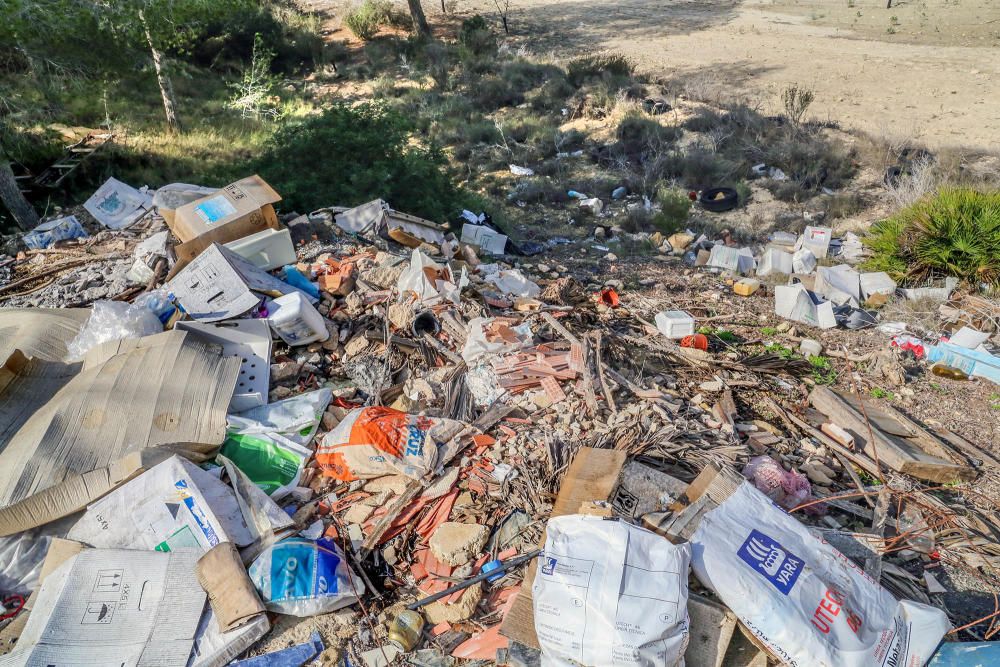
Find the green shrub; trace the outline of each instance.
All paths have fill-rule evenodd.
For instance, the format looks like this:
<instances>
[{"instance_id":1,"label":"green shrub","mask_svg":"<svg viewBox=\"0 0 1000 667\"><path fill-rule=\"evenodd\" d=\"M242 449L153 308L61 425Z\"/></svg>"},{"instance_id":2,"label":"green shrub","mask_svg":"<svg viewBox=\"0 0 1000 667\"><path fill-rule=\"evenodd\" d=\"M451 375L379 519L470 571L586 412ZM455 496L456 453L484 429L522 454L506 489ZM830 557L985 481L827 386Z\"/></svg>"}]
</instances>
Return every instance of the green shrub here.
<instances>
[{"instance_id":1,"label":"green shrub","mask_svg":"<svg viewBox=\"0 0 1000 667\"><path fill-rule=\"evenodd\" d=\"M685 129L695 132L703 133L708 132L725 125L727 121L726 116L719 112L709 108L701 108L696 111L695 114L686 120L683 125Z\"/></svg>"},{"instance_id":2,"label":"green shrub","mask_svg":"<svg viewBox=\"0 0 1000 667\"><path fill-rule=\"evenodd\" d=\"M653 224L665 235L670 235L682 230L690 212L692 203L687 193L678 189L663 185L658 188L656 198L661 210L653 219Z\"/></svg>"},{"instance_id":3,"label":"green shrub","mask_svg":"<svg viewBox=\"0 0 1000 667\"><path fill-rule=\"evenodd\" d=\"M327 205L354 206L376 198L383 198L400 210L437 221L447 221L460 208L462 195L448 174L444 154L434 146L424 147L413 143L412 127L403 116L378 104L364 104L352 107L342 102L298 124L285 126L275 134L257 165L257 171L283 195L283 205L290 209L306 211Z\"/></svg>"},{"instance_id":4,"label":"green shrub","mask_svg":"<svg viewBox=\"0 0 1000 667\"><path fill-rule=\"evenodd\" d=\"M553 73L547 81L530 96L529 100L533 111L546 112L558 111L567 106L567 102L576 90L561 71L557 74Z\"/></svg>"},{"instance_id":5,"label":"green shrub","mask_svg":"<svg viewBox=\"0 0 1000 667\"><path fill-rule=\"evenodd\" d=\"M479 80L470 91L470 95L474 100L479 108L484 111L495 111L503 107L515 106L524 101L523 95L512 87L509 82L502 78L495 76L486 76Z\"/></svg>"},{"instance_id":6,"label":"green shrub","mask_svg":"<svg viewBox=\"0 0 1000 667\"><path fill-rule=\"evenodd\" d=\"M634 71L634 65L628 57L619 53L606 53L579 57L570 62L567 67L567 76L571 84L578 88L587 83L601 80L630 79Z\"/></svg>"},{"instance_id":7,"label":"green shrub","mask_svg":"<svg viewBox=\"0 0 1000 667\"><path fill-rule=\"evenodd\" d=\"M895 278L918 282L940 276L954 276L973 284L985 283L994 287L1000 286L1000 190L986 193L970 189L947 189L923 199L887 219L873 225L865 240L875 255L865 264L867 269L887 272Z\"/></svg>"},{"instance_id":8,"label":"green shrub","mask_svg":"<svg viewBox=\"0 0 1000 667\"><path fill-rule=\"evenodd\" d=\"M373 38L381 27L388 24L392 21L393 9L390 0L365 0L360 6L348 13L344 20L345 26L359 39L367 41Z\"/></svg>"},{"instance_id":9,"label":"green shrub","mask_svg":"<svg viewBox=\"0 0 1000 667\"><path fill-rule=\"evenodd\" d=\"M485 18L478 14L463 21L458 36L458 41L465 60L469 56L479 57L496 53L498 47L497 40Z\"/></svg>"},{"instance_id":10,"label":"green shrub","mask_svg":"<svg viewBox=\"0 0 1000 667\"><path fill-rule=\"evenodd\" d=\"M765 139L760 149L760 160L770 166L780 168L803 194L817 193L824 187L834 189L841 187L856 173L855 156L853 150L848 150L818 134L798 132L786 127L786 130ZM776 196L783 200L799 199L791 189L783 188L774 191Z\"/></svg>"},{"instance_id":11,"label":"green shrub","mask_svg":"<svg viewBox=\"0 0 1000 667\"><path fill-rule=\"evenodd\" d=\"M663 126L654 119L640 112L630 112L620 122L616 131L619 149L626 159L634 165L642 164L648 156L655 156L665 151L667 145L675 141L679 135L679 128Z\"/></svg>"},{"instance_id":12,"label":"green shrub","mask_svg":"<svg viewBox=\"0 0 1000 667\"><path fill-rule=\"evenodd\" d=\"M723 186L729 183L738 175L742 168L741 164L733 161L702 146L694 145L683 151L675 151L667 155L662 161L660 177L678 180L683 186L692 190L698 190Z\"/></svg>"},{"instance_id":13,"label":"green shrub","mask_svg":"<svg viewBox=\"0 0 1000 667\"><path fill-rule=\"evenodd\" d=\"M558 77L562 76L562 72L558 67L533 62L519 58L506 63L501 67L500 76L509 82L514 89L523 93L537 88L554 76Z\"/></svg>"}]
</instances>

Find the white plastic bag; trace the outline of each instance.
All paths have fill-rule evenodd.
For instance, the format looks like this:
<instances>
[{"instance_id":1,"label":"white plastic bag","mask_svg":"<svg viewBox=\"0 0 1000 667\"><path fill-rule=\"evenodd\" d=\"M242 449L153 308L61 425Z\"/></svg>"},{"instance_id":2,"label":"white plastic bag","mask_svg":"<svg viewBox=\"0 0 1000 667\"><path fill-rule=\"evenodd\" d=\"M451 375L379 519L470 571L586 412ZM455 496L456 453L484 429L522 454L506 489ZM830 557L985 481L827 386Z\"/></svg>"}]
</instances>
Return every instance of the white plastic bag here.
<instances>
[{"instance_id":1,"label":"white plastic bag","mask_svg":"<svg viewBox=\"0 0 1000 667\"><path fill-rule=\"evenodd\" d=\"M137 338L162 332L164 327L156 314L144 303L131 303L101 300L94 302L90 317L74 339L67 346L67 362L81 361L91 348L108 341L126 338Z\"/></svg>"},{"instance_id":2,"label":"white plastic bag","mask_svg":"<svg viewBox=\"0 0 1000 667\"><path fill-rule=\"evenodd\" d=\"M332 398L332 391L329 387L302 394L236 414L227 414L227 430L231 433L248 435L257 434L276 433L302 446L308 446L315 434L324 413Z\"/></svg>"},{"instance_id":3,"label":"white plastic bag","mask_svg":"<svg viewBox=\"0 0 1000 667\"><path fill-rule=\"evenodd\" d=\"M315 541L302 538L289 538L271 545L251 565L248 573L268 610L284 614L303 617L328 613L352 604L365 592L364 582L351 571L340 550L333 541L323 539Z\"/></svg>"},{"instance_id":4,"label":"white plastic bag","mask_svg":"<svg viewBox=\"0 0 1000 667\"><path fill-rule=\"evenodd\" d=\"M949 626L947 616L936 608L910 601L899 601L833 547L811 535L804 524L784 513L746 482L717 508L705 514L692 538L693 570L701 583L712 590L780 660L794 667L818 667L919 666L928 661Z\"/></svg>"},{"instance_id":5,"label":"white plastic bag","mask_svg":"<svg viewBox=\"0 0 1000 667\"><path fill-rule=\"evenodd\" d=\"M688 637L688 572L691 556L690 545L675 545L658 535L622 521L583 515L553 517L548 523L545 548L532 589L535 627L542 652L542 667L566 667L581 665L592 667L666 667L683 666Z\"/></svg>"}]
</instances>

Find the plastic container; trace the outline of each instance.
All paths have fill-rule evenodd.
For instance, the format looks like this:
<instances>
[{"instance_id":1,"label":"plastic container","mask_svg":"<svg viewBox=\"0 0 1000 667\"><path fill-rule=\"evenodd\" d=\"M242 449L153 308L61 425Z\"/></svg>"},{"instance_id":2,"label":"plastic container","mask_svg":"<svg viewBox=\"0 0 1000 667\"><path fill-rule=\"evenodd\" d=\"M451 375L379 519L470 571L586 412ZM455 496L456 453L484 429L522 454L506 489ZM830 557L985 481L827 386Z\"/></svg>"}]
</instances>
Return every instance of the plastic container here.
<instances>
[{"instance_id":1,"label":"plastic container","mask_svg":"<svg viewBox=\"0 0 1000 667\"><path fill-rule=\"evenodd\" d=\"M268 321L274 331L283 341L292 346L298 346L329 339L329 334L324 319L301 292L295 291L275 299L269 303L269 314Z\"/></svg>"},{"instance_id":2,"label":"plastic container","mask_svg":"<svg viewBox=\"0 0 1000 667\"><path fill-rule=\"evenodd\" d=\"M660 312L655 317L655 323L659 331L668 338L678 340L695 333L695 321L693 316L688 313L683 311L674 310Z\"/></svg>"},{"instance_id":3,"label":"plastic container","mask_svg":"<svg viewBox=\"0 0 1000 667\"><path fill-rule=\"evenodd\" d=\"M258 268L268 271L296 262L296 253L291 240L290 231L286 229L277 230L273 229L267 229L260 232L226 243L225 246L239 255Z\"/></svg>"}]
</instances>

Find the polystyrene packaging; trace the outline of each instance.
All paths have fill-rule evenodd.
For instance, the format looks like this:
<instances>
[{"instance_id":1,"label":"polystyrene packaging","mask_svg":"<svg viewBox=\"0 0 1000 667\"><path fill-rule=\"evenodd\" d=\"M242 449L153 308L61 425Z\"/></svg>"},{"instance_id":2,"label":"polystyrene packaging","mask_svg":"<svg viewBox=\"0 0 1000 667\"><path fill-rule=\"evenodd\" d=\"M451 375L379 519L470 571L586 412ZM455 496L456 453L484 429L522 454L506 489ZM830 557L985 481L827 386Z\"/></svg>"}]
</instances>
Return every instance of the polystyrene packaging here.
<instances>
[{"instance_id":1,"label":"polystyrene packaging","mask_svg":"<svg viewBox=\"0 0 1000 667\"><path fill-rule=\"evenodd\" d=\"M691 540L694 572L701 583L715 592L749 629L780 661L793 667L858 667L881 666L918 667L926 664L950 626L946 615L940 609L910 601L898 601L855 564L827 543L813 536L801 522L787 515L748 483L743 484L717 508L705 514Z\"/></svg>"},{"instance_id":2,"label":"polystyrene packaging","mask_svg":"<svg viewBox=\"0 0 1000 667\"><path fill-rule=\"evenodd\" d=\"M675 545L658 535L622 521L583 515L553 517L547 524L545 546L532 589L535 627L542 653L542 667L682 667L689 636L688 597L688 573L691 556L689 544Z\"/></svg>"},{"instance_id":3,"label":"polystyrene packaging","mask_svg":"<svg viewBox=\"0 0 1000 667\"><path fill-rule=\"evenodd\" d=\"M303 294L296 290L275 299L271 303L268 321L273 329L284 342L291 346L299 346L318 341L326 341L330 335L322 315L311 305Z\"/></svg>"},{"instance_id":4,"label":"polystyrene packaging","mask_svg":"<svg viewBox=\"0 0 1000 667\"><path fill-rule=\"evenodd\" d=\"M340 550L333 541L322 539L289 538L273 544L258 556L249 569L249 575L268 610L283 614L304 617L328 613L352 604L366 591L363 581L351 571Z\"/></svg>"}]
</instances>

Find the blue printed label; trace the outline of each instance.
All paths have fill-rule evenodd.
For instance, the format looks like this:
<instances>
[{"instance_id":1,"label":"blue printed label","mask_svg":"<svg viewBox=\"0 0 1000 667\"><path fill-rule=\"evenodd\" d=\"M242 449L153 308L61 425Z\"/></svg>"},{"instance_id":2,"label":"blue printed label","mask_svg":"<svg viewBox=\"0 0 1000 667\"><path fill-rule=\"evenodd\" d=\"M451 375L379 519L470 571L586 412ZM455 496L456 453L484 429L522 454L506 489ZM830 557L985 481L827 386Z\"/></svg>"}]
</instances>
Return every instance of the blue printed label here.
<instances>
[{"instance_id":1,"label":"blue printed label","mask_svg":"<svg viewBox=\"0 0 1000 667\"><path fill-rule=\"evenodd\" d=\"M738 556L753 569L762 575L778 590L783 594L787 596L793 587L803 568L804 561L787 550L779 543L768 536L756 530L752 530L749 536L738 551Z\"/></svg>"},{"instance_id":2,"label":"blue printed label","mask_svg":"<svg viewBox=\"0 0 1000 667\"><path fill-rule=\"evenodd\" d=\"M557 558L546 557L542 559L544 564L541 566L541 570L544 575L551 576L554 574L557 564Z\"/></svg>"},{"instance_id":3,"label":"blue printed label","mask_svg":"<svg viewBox=\"0 0 1000 667\"><path fill-rule=\"evenodd\" d=\"M275 602L286 600L303 599L337 594L336 570L340 559L332 553L320 551L311 543L293 543L275 546L271 558L271 600Z\"/></svg>"},{"instance_id":4,"label":"blue printed label","mask_svg":"<svg viewBox=\"0 0 1000 667\"><path fill-rule=\"evenodd\" d=\"M180 494L184 503L207 540L209 545L212 546L219 544L220 540L216 532L209 522L203 510L195 501L188 490L188 486L186 480L179 480L175 482L175 488Z\"/></svg>"},{"instance_id":5,"label":"blue printed label","mask_svg":"<svg viewBox=\"0 0 1000 667\"><path fill-rule=\"evenodd\" d=\"M423 445L425 437L425 433L415 425L408 425L408 436L404 453L405 456L422 456L423 452Z\"/></svg>"},{"instance_id":6,"label":"blue printed label","mask_svg":"<svg viewBox=\"0 0 1000 667\"><path fill-rule=\"evenodd\" d=\"M220 195L207 200L197 205L194 210L196 214L205 224L212 224L236 212L236 209L226 197Z\"/></svg>"}]
</instances>

